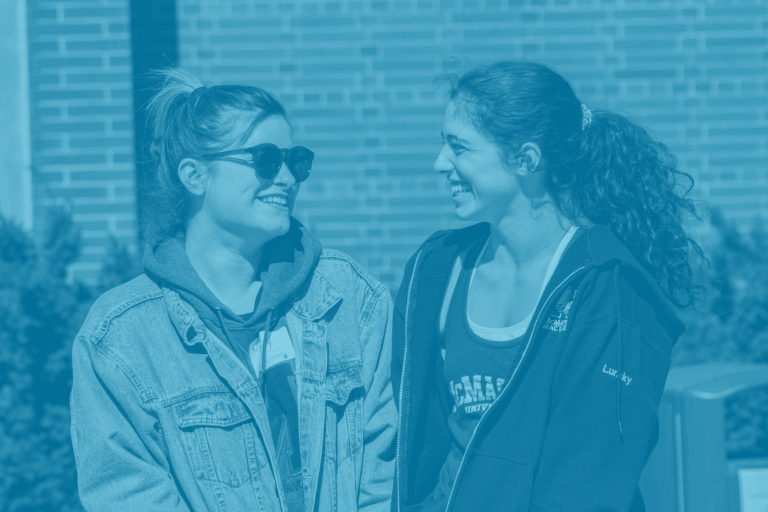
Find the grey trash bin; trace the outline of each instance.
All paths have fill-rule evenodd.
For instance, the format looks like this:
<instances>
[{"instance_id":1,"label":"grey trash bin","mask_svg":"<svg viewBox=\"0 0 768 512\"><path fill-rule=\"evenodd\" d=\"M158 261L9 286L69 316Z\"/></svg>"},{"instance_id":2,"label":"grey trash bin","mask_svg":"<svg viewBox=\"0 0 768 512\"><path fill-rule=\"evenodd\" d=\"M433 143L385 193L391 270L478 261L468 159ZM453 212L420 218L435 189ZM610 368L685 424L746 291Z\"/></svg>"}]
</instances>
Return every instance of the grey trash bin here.
<instances>
[{"instance_id":1,"label":"grey trash bin","mask_svg":"<svg viewBox=\"0 0 768 512\"><path fill-rule=\"evenodd\" d=\"M768 512L768 450L763 444L746 456L730 453L725 443L729 435L725 412L749 393L768 393L768 365L706 364L671 369L659 409L659 441L641 476L640 487L648 512ZM768 419L761 417L758 428L765 429ZM763 440L768 439L768 434L764 430L761 435Z\"/></svg>"}]
</instances>

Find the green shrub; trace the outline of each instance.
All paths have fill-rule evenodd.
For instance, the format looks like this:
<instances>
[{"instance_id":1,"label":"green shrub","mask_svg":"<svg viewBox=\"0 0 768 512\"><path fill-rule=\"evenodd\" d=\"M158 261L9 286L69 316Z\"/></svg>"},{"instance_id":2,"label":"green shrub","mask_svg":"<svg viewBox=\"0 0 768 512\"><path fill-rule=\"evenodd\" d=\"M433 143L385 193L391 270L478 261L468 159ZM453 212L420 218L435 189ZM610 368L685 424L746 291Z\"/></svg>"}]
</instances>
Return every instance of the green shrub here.
<instances>
[{"instance_id":1,"label":"green shrub","mask_svg":"<svg viewBox=\"0 0 768 512\"><path fill-rule=\"evenodd\" d=\"M79 237L68 216L59 213L52 216L48 233L39 245L13 222L0 218L0 448L0 505L7 511L46 510L79 511L73 455L69 438L69 390L71 386L71 344L93 298L93 292L81 284L66 283L66 268L78 257Z\"/></svg>"},{"instance_id":2,"label":"green shrub","mask_svg":"<svg viewBox=\"0 0 768 512\"><path fill-rule=\"evenodd\" d=\"M673 364L682 365L713 361L731 361L761 363L768 363L768 231L763 223L757 219L748 233L742 234L733 223L728 223L716 209L709 218L715 238L708 246L706 251L710 260L709 269L701 269L696 276L704 291L703 302L696 307L681 311L681 316L686 324L686 331L677 344L673 353Z\"/></svg>"},{"instance_id":3,"label":"green shrub","mask_svg":"<svg viewBox=\"0 0 768 512\"><path fill-rule=\"evenodd\" d=\"M0 476L0 511L82 511L77 493L76 474L70 438L70 420L69 397L72 382L71 349L74 338L95 298L102 292L135 276L140 271L137 259L116 242L112 243L99 284L92 286L67 281L67 268L79 256L80 238L68 214L59 211L51 213L46 234L38 244L16 224L0 217Z\"/></svg>"},{"instance_id":4,"label":"green shrub","mask_svg":"<svg viewBox=\"0 0 768 512\"><path fill-rule=\"evenodd\" d=\"M716 211L710 216L715 240L707 247L711 264L709 270L699 272L698 279L706 295L699 307L683 311L681 315L686 323L687 330L676 346L673 355L673 364L682 365L713 361L730 361L746 363L768 363L768 233L763 222L755 221L750 232L743 234ZM728 400L725 411L726 435L726 447L729 458L768 457L768 388L757 388L744 391Z\"/></svg>"}]
</instances>

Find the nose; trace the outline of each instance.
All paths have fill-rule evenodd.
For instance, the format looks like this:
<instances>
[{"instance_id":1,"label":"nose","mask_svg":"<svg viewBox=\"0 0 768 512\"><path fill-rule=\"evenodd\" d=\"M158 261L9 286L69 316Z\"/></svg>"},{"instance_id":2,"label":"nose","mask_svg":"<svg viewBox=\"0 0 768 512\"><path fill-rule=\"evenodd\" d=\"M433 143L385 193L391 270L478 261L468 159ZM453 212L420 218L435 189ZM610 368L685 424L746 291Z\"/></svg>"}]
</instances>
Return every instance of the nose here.
<instances>
[{"instance_id":1,"label":"nose","mask_svg":"<svg viewBox=\"0 0 768 512\"><path fill-rule=\"evenodd\" d=\"M433 165L434 170L439 173L448 173L453 172L454 166L450 158L450 149L447 144L444 143Z\"/></svg>"},{"instance_id":2,"label":"nose","mask_svg":"<svg viewBox=\"0 0 768 512\"><path fill-rule=\"evenodd\" d=\"M290 171L285 162L283 162L279 171L277 175L273 178L273 182L275 185L287 187L293 186L296 182L296 179Z\"/></svg>"}]
</instances>

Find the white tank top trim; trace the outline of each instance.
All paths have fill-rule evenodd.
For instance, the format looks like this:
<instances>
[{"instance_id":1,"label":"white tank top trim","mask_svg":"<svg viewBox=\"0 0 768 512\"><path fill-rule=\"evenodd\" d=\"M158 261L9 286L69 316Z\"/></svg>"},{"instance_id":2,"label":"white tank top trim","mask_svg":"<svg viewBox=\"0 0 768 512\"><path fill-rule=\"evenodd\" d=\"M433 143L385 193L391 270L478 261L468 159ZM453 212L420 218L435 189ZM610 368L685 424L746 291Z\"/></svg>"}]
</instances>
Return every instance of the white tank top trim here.
<instances>
[{"instance_id":1,"label":"white tank top trim","mask_svg":"<svg viewBox=\"0 0 768 512\"><path fill-rule=\"evenodd\" d=\"M470 327L475 334L480 337L489 341L506 341L514 339L524 335L533 317L534 311L531 311L529 315L520 322L511 326L496 328L481 326L472 321L467 311L467 320ZM550 262L537 299L537 304L540 299L548 283L558 264L565 249L578 229L578 226L574 225L569 229L560 242L557 249ZM475 262L470 279L468 294L471 289L478 263L480 262L487 248L489 239L487 239L478 257Z\"/></svg>"}]
</instances>

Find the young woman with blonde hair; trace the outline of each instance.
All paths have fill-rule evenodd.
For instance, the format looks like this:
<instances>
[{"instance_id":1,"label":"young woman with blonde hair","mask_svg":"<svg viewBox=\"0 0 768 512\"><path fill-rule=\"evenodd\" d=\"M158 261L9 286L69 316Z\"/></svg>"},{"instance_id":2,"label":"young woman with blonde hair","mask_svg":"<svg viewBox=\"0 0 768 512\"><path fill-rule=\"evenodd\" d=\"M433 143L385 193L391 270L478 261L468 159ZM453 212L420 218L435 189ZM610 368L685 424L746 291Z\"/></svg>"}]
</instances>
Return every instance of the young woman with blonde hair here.
<instances>
[{"instance_id":1,"label":"young woman with blonde hair","mask_svg":"<svg viewBox=\"0 0 768 512\"><path fill-rule=\"evenodd\" d=\"M205 87L189 73L171 69L149 107L155 125L152 146L157 179L151 192L149 241L143 259L145 274L105 294L96 302L75 341L73 352L72 437L77 461L80 496L86 510L135 511L348 511L389 509L392 484L396 413L390 382L391 304L389 292L344 253L324 249L291 215L301 183L310 176L314 154L305 147L295 145L284 108L270 93L255 87L228 85Z\"/></svg>"}]
</instances>

